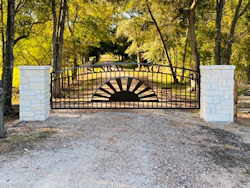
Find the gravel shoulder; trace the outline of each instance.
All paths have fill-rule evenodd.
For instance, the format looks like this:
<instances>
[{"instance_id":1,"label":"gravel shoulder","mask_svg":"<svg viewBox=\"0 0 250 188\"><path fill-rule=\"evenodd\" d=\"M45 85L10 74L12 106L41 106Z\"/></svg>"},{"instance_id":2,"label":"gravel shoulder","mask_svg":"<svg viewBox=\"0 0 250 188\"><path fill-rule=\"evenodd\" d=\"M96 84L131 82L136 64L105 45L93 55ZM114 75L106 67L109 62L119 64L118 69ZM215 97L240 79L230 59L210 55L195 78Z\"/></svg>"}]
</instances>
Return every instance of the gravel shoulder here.
<instances>
[{"instance_id":1,"label":"gravel shoulder","mask_svg":"<svg viewBox=\"0 0 250 188\"><path fill-rule=\"evenodd\" d=\"M250 125L231 123L233 124L208 124L199 119L198 111L172 110L59 110L52 113L50 118L45 122L14 123L7 126L8 137L0 140L0 187L113 187L143 187L147 188L160 187L250 187Z\"/></svg>"}]
</instances>

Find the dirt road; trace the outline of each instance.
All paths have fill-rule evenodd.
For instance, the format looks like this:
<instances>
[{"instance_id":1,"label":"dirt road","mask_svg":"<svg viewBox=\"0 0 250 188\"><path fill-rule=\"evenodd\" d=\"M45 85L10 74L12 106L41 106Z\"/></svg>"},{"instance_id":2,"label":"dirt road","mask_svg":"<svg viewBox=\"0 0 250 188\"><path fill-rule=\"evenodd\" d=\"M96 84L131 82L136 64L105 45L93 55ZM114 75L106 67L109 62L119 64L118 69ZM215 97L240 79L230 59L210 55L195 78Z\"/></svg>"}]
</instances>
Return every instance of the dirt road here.
<instances>
[{"instance_id":1,"label":"dirt road","mask_svg":"<svg viewBox=\"0 0 250 188\"><path fill-rule=\"evenodd\" d=\"M7 127L8 138L0 140L0 187L99 187L144 187L149 188L158 187L250 187L250 165L249 161L250 147L249 127L235 124L226 125L216 124L208 124L199 119L198 111L162 110L62 110L53 112L50 118L45 122L17 123Z\"/></svg>"}]
</instances>

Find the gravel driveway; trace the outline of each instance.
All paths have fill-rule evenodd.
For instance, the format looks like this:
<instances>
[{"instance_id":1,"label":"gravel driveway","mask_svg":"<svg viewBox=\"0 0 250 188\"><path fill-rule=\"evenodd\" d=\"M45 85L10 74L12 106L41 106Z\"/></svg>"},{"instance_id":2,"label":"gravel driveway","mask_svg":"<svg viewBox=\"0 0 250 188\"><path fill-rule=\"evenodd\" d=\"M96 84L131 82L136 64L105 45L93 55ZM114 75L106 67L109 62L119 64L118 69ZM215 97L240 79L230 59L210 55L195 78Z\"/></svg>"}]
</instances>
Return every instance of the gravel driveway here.
<instances>
[{"instance_id":1,"label":"gravel driveway","mask_svg":"<svg viewBox=\"0 0 250 188\"><path fill-rule=\"evenodd\" d=\"M0 140L1 147L0 152L0 187L88 187L92 188L107 187L111 188L136 187L140 188L171 187L250 187L250 166L249 162L250 146L248 142L249 127L240 127L236 124L225 125L215 124L207 124L199 119L197 111L162 110L62 110L53 112L50 118L45 122L24 122L7 127L8 138Z\"/></svg>"}]
</instances>

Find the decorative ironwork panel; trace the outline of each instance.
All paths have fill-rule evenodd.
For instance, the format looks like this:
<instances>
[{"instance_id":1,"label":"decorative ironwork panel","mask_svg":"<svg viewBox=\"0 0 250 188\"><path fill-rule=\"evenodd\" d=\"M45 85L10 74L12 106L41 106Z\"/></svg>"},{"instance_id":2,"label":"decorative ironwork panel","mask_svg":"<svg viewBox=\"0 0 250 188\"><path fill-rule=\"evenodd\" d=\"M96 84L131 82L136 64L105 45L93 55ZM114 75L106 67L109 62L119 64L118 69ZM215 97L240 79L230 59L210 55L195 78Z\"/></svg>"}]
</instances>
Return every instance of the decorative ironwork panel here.
<instances>
[{"instance_id":1,"label":"decorative ironwork panel","mask_svg":"<svg viewBox=\"0 0 250 188\"><path fill-rule=\"evenodd\" d=\"M84 66L62 70L51 73L51 105L52 109L79 109L102 108L123 108L127 109L140 108L155 108L159 109L174 108L189 108L196 109L200 107L199 82L199 73L193 70L174 67L174 77L169 66L164 65L143 63L139 64L135 63L108 63L104 64L86 65Z\"/></svg>"}]
</instances>

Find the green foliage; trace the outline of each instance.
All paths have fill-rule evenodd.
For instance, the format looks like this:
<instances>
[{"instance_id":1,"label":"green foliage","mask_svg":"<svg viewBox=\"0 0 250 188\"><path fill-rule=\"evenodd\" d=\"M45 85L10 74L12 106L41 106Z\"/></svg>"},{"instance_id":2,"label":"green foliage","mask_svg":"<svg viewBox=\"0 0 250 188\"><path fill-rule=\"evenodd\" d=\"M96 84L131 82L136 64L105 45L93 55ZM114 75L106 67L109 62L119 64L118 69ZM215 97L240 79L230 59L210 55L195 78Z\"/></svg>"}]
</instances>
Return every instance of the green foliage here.
<instances>
[{"instance_id":1,"label":"green foliage","mask_svg":"<svg viewBox=\"0 0 250 188\"><path fill-rule=\"evenodd\" d=\"M84 0L71 0L69 3L64 39L63 58L63 67L73 67L76 60L77 65L84 63L86 57L90 56L95 48L95 54L108 52L117 55L135 54L140 51L145 59L152 59L158 63L165 63L167 62L163 52L163 47L159 36L146 7L146 0ZM14 48L15 62L15 66L22 65L47 65L51 64L52 54L52 27L51 0L42 0L27 1L17 0L16 3L17 8L15 28L16 32L15 34L16 44ZM190 47L188 42L185 63L183 60L186 37L187 22L185 16L181 13L190 7L193 1L191 0L176 1L164 0L160 1L154 0L149 0L153 15L158 23L168 47L169 52L174 65L189 68L193 68L193 62ZM216 26L215 22L216 16L216 0L211 1L200 1L195 16L195 23L198 49L200 54L201 64L206 65L215 64L215 46ZM249 8L237 22L231 60L231 64L236 65L236 76L242 84L247 82L247 71L249 71L250 59L250 23L250 11ZM224 59L226 46L229 40L230 28L238 1L239 0L226 0L222 20L222 59ZM7 0L3 0L3 23L1 23L5 34L7 19ZM14 87L18 86L17 72L15 68L14 73ZM249 1L242 1L242 5L241 12L248 2ZM2 39L0 43L1 51L3 46ZM0 57L2 60L2 53L0 53Z\"/></svg>"}]
</instances>

